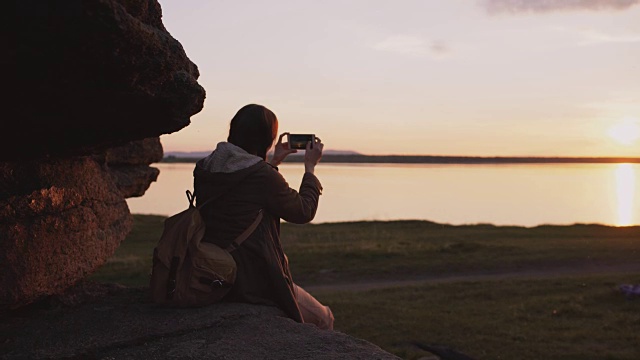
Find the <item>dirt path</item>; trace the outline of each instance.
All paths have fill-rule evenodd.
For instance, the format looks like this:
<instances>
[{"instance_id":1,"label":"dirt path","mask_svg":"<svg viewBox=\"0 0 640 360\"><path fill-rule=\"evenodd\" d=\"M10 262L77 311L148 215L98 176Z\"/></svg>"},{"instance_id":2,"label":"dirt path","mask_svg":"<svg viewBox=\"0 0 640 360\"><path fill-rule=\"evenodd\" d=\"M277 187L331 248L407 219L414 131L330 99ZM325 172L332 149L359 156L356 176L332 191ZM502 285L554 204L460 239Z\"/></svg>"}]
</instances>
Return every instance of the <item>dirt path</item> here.
<instances>
[{"instance_id":1,"label":"dirt path","mask_svg":"<svg viewBox=\"0 0 640 360\"><path fill-rule=\"evenodd\" d=\"M635 274L640 274L640 260L639 262L611 265L595 265L575 267L549 267L542 269L524 269L515 271L475 273L467 274L432 275L408 279L368 281L318 285L309 285L303 287L311 293L316 293L342 291L363 291L375 289L421 285L427 284L461 282L468 281L492 281L510 279L545 279L570 276L588 275ZM640 276L631 276L629 282L636 283L640 282Z\"/></svg>"}]
</instances>

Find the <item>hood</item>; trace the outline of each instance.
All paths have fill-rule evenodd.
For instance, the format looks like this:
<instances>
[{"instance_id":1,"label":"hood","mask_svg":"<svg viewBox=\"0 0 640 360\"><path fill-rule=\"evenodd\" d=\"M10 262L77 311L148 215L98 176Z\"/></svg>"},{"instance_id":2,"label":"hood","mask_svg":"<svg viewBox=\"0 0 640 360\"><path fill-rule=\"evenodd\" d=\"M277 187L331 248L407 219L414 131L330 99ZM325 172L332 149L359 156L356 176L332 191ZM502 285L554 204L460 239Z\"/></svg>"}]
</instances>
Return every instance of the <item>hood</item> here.
<instances>
[{"instance_id":1,"label":"hood","mask_svg":"<svg viewBox=\"0 0 640 360\"><path fill-rule=\"evenodd\" d=\"M222 173L232 173L252 166L263 160L262 158L248 153L243 149L229 142L220 142L212 153L198 162L203 169L213 173L221 172Z\"/></svg>"},{"instance_id":2,"label":"hood","mask_svg":"<svg viewBox=\"0 0 640 360\"><path fill-rule=\"evenodd\" d=\"M205 193L209 193L215 196L226 192L235 185L242 181L245 177L262 168L269 165L262 158L248 153L243 149L235 145L228 142L220 142L211 154L197 162L193 173L194 177L194 189L196 193L201 192L197 189L205 187L208 189Z\"/></svg>"}]
</instances>

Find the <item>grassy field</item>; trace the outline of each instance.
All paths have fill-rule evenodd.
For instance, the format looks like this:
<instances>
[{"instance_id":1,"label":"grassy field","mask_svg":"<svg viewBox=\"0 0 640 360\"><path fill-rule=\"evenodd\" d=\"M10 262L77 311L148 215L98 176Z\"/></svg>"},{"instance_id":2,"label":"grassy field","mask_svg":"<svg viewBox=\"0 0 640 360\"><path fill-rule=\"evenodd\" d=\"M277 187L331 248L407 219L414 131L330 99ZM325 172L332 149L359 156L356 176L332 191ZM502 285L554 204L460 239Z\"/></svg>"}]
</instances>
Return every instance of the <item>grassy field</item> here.
<instances>
[{"instance_id":1,"label":"grassy field","mask_svg":"<svg viewBox=\"0 0 640 360\"><path fill-rule=\"evenodd\" d=\"M640 359L640 299L630 301L616 289L620 283L640 283L640 270L625 273L542 278L458 281L362 291L323 291L314 295L331 307L336 316L336 329L372 342L406 359L415 359L428 354L411 345L411 341L449 346L480 359ZM497 227L489 225L452 226L422 221L393 221L302 225L282 224L282 236L296 282L305 286L445 276L459 274L510 273L525 270L551 271L566 269L596 269L629 265L636 270L640 261L640 227L615 228L596 225L521 227ZM151 253L161 233L164 217L136 215L132 232L105 266L92 275L93 280L133 285L147 285L151 262Z\"/></svg>"},{"instance_id":2,"label":"grassy field","mask_svg":"<svg viewBox=\"0 0 640 360\"><path fill-rule=\"evenodd\" d=\"M386 350L406 359L417 359L428 354L412 345L412 341L447 346L479 359L537 360L548 359L600 360L605 359L640 359L640 299L634 301L628 300L617 291L618 284L632 280L640 281L640 273L634 276L597 276L518 281L458 282L356 292L325 293L317 295L318 299L331 307L336 318L335 328L341 331L377 344Z\"/></svg>"}]
</instances>

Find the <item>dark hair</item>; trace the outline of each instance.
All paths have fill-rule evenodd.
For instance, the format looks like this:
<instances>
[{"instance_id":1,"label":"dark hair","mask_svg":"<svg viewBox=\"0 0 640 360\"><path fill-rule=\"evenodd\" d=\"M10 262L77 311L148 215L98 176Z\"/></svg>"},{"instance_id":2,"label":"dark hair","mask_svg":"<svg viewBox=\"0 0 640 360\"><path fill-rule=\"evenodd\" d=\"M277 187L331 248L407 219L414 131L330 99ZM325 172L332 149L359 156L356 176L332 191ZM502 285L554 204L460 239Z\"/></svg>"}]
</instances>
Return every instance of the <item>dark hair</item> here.
<instances>
[{"instance_id":1,"label":"dark hair","mask_svg":"<svg viewBox=\"0 0 640 360\"><path fill-rule=\"evenodd\" d=\"M240 147L249 153L259 156L266 160L266 154L272 145L277 135L278 123L276 116L272 111L261 105L253 104L249 104L241 108L232 119L230 123L229 135L227 141L235 145Z\"/></svg>"}]
</instances>

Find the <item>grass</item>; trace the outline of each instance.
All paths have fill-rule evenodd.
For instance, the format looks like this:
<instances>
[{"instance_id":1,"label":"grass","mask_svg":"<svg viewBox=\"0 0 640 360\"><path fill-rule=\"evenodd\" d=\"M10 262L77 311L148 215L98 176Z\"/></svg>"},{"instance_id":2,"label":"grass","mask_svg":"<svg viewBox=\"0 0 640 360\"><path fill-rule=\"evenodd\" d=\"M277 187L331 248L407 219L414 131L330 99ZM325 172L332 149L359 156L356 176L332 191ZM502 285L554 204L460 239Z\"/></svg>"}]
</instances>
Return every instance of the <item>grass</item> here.
<instances>
[{"instance_id":1,"label":"grass","mask_svg":"<svg viewBox=\"0 0 640 360\"><path fill-rule=\"evenodd\" d=\"M417 359L428 354L409 343L413 341L448 346L481 359L640 359L640 301L627 300L615 287L622 283L640 282L640 272L617 275L556 277L552 279L498 280L441 283L366 291L325 292L314 295L332 308L336 317L336 329L374 343L386 350L406 359ZM622 264L638 264L640 257L640 227L620 228L581 224L568 226L498 227L487 225L452 226L424 221L391 221L302 225L282 224L282 238L296 282L302 285L396 279L433 275L465 274L565 267L583 267ZM134 229L109 261L92 276L93 280L131 285L147 285L153 248L160 236L165 216L134 215Z\"/></svg>"},{"instance_id":2,"label":"grass","mask_svg":"<svg viewBox=\"0 0 640 360\"><path fill-rule=\"evenodd\" d=\"M526 268L538 268L554 266L587 266L613 264L624 262L636 262L640 255L640 227L619 228L596 225L542 226L533 228L515 227L497 227L490 225L451 226L422 221L393 221L389 222L366 222L283 226L283 244L291 261L292 272L298 282L306 284L388 278L409 277L431 274L449 274L488 271L510 271Z\"/></svg>"},{"instance_id":3,"label":"grass","mask_svg":"<svg viewBox=\"0 0 640 360\"><path fill-rule=\"evenodd\" d=\"M640 359L640 300L630 301L615 288L621 283L640 280L640 273L632 276L601 276L579 277L549 280L462 282L356 292L318 294L318 299L331 307L336 319L335 329L365 339L405 359L417 359L428 354L412 345L411 341L447 346L479 359L507 359L511 360L568 359L584 360L621 359Z\"/></svg>"},{"instance_id":4,"label":"grass","mask_svg":"<svg viewBox=\"0 0 640 360\"><path fill-rule=\"evenodd\" d=\"M431 275L557 267L607 265L638 262L640 258L640 226L619 228L596 225L542 226L533 228L517 227L498 227L490 225L453 226L423 221L364 222L296 225L286 223L282 224L282 242L289 258L294 280L303 285L361 281L369 279L393 279ZM94 275L94 279L106 281L118 280L127 285L142 285L148 282L152 250L160 236L165 216L135 215L133 230L105 266Z\"/></svg>"}]
</instances>

